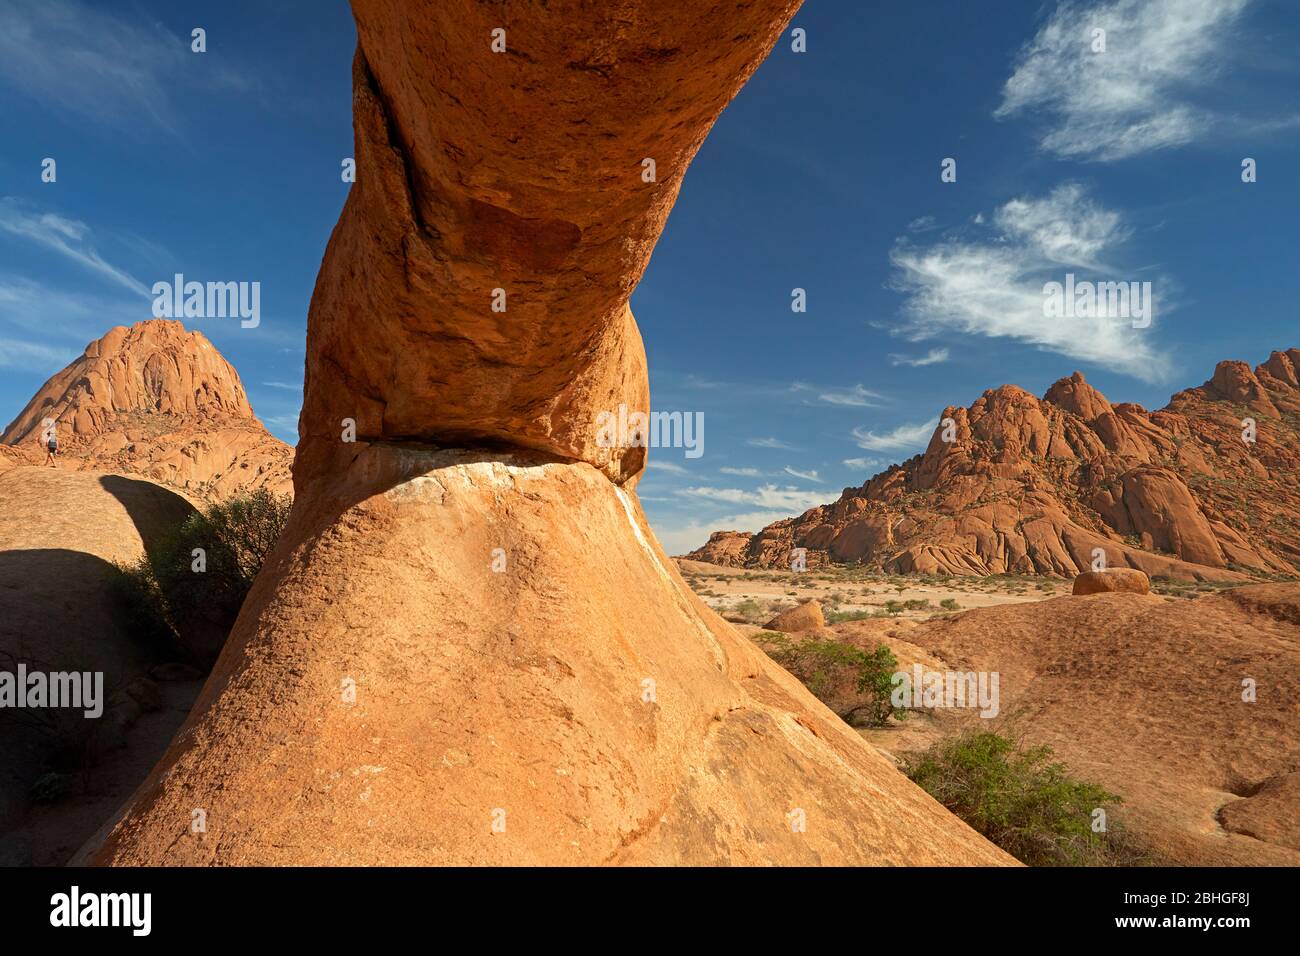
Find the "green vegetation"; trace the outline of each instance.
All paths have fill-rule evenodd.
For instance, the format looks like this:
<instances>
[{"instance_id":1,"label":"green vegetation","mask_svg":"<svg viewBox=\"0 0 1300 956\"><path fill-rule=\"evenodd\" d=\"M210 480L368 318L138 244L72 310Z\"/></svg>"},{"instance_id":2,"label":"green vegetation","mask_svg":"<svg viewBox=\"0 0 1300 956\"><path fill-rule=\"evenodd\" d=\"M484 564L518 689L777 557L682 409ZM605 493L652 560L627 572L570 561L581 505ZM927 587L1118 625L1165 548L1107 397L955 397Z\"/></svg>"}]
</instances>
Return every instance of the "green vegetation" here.
<instances>
[{"instance_id":1,"label":"green vegetation","mask_svg":"<svg viewBox=\"0 0 1300 956\"><path fill-rule=\"evenodd\" d=\"M160 536L148 553L133 564L116 566L115 589L133 628L143 637L167 643L209 664L229 632L258 571L284 529L292 501L261 489L208 506L204 511L190 515L181 525Z\"/></svg>"},{"instance_id":2,"label":"green vegetation","mask_svg":"<svg viewBox=\"0 0 1300 956\"><path fill-rule=\"evenodd\" d=\"M762 639L769 656L803 683L810 691L848 723L878 726L886 724L892 715L902 720L906 715L906 710L893 707L890 698L893 687L891 678L897 667L897 660L886 645L880 644L870 653L848 643L811 639L797 643L783 633L774 633Z\"/></svg>"},{"instance_id":3,"label":"green vegetation","mask_svg":"<svg viewBox=\"0 0 1300 956\"><path fill-rule=\"evenodd\" d=\"M752 624L756 624L768 619L770 616L756 600L749 598L741 601L729 607L719 609L723 617L729 621Z\"/></svg>"},{"instance_id":4,"label":"green vegetation","mask_svg":"<svg viewBox=\"0 0 1300 956\"><path fill-rule=\"evenodd\" d=\"M1108 821L1104 832L1093 832L1095 812L1122 803L1121 798L1096 785L1071 778L1065 765L1051 760L1054 751L1048 746L1020 749L1015 742L992 732L972 732L937 743L925 752L905 757L903 768L909 777L977 831L1025 864L1038 866L1069 865L1124 866L1148 862L1117 822Z\"/></svg>"}]
</instances>

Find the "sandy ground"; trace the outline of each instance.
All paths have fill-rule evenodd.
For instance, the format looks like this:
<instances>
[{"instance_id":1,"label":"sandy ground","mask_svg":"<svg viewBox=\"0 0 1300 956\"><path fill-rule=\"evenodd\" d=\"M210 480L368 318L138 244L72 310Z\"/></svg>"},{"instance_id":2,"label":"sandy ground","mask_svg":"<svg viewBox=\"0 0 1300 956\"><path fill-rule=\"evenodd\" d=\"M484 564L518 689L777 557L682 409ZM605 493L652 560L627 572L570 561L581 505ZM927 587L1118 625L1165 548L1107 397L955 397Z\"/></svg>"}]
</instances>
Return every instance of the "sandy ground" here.
<instances>
[{"instance_id":1,"label":"sandy ground","mask_svg":"<svg viewBox=\"0 0 1300 956\"><path fill-rule=\"evenodd\" d=\"M683 558L675 558L680 570L697 594L724 617L761 624L772 616L773 609L817 599L825 611L886 616L904 620L923 620L937 614L980 607L1035 602L1071 592L1069 581L1011 576L934 578L876 574L850 568L813 569L805 572L757 571L717 566ZM901 605L928 600L929 607L887 608L887 601ZM756 601L762 611L761 615L740 606L747 601ZM956 601L956 607L942 607L944 600Z\"/></svg>"}]
</instances>

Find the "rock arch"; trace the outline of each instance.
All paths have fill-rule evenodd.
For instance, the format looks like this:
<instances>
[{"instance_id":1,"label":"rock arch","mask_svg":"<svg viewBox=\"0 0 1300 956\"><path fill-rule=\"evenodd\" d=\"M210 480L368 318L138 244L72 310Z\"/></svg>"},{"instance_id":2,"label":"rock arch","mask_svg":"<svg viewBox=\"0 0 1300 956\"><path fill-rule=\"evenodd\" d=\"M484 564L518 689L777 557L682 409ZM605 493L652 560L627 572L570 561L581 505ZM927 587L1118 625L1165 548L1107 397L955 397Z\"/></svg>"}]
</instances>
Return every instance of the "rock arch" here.
<instances>
[{"instance_id":1,"label":"rock arch","mask_svg":"<svg viewBox=\"0 0 1300 956\"><path fill-rule=\"evenodd\" d=\"M649 403L644 353L628 304L692 157L718 114L769 51L799 4L793 0L713 0L671 5L643 0L512 2L353 0L360 40L353 70L358 177L323 262L309 318L307 383L290 527L255 586L213 675L169 753L87 855L105 864L1004 863L1011 860L927 796L691 593L652 536L633 491L644 450L601 448L594 439L598 411ZM339 441L343 418L356 420L358 442ZM655 158L658 182L643 182L641 159ZM506 313L488 307L495 288L507 289ZM504 27L507 52L491 52L490 34ZM205 810L206 833L192 832L193 809Z\"/></svg>"}]
</instances>

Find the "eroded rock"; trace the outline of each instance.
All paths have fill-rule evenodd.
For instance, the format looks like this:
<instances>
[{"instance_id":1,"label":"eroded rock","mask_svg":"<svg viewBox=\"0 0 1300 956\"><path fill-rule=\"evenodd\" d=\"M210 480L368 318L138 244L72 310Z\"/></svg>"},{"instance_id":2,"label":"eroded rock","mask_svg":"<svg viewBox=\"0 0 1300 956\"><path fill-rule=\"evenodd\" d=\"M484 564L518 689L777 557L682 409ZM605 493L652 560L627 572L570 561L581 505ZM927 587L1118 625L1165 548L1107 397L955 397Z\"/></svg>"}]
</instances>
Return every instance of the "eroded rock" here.
<instances>
[{"instance_id":1,"label":"eroded rock","mask_svg":"<svg viewBox=\"0 0 1300 956\"><path fill-rule=\"evenodd\" d=\"M120 818L86 848L89 860L112 864L1009 863L1010 859L927 796L691 593L656 543L632 490L645 450L598 446L594 424L599 411L646 403L644 354L627 304L693 155L718 113L769 50L798 4L787 0L669 5L633 0L597 5L571 0L508 7L460 0L436 3L354 0L360 42L354 68L358 179L327 251L309 317L307 390L290 525L259 577L188 725ZM194 806L206 807L207 833L187 832ZM356 421L358 442L339 442L341 419ZM491 53L491 30L505 28L508 53ZM506 290L507 312L490 311L494 288ZM656 159L657 180L643 181L643 158Z\"/></svg>"}]
</instances>

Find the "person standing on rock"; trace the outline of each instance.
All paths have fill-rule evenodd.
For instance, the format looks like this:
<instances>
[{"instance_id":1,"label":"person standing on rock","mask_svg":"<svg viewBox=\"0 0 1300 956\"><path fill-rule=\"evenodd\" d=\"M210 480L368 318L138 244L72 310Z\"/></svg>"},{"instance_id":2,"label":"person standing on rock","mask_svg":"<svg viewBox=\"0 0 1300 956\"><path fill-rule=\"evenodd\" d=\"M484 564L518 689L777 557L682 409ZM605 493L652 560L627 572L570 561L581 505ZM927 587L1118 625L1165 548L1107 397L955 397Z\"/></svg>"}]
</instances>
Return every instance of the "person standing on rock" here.
<instances>
[{"instance_id":1,"label":"person standing on rock","mask_svg":"<svg viewBox=\"0 0 1300 956\"><path fill-rule=\"evenodd\" d=\"M55 460L58 451L57 428L56 423L52 420L46 418L45 425L44 434L47 452L45 463L52 467L57 467Z\"/></svg>"}]
</instances>

